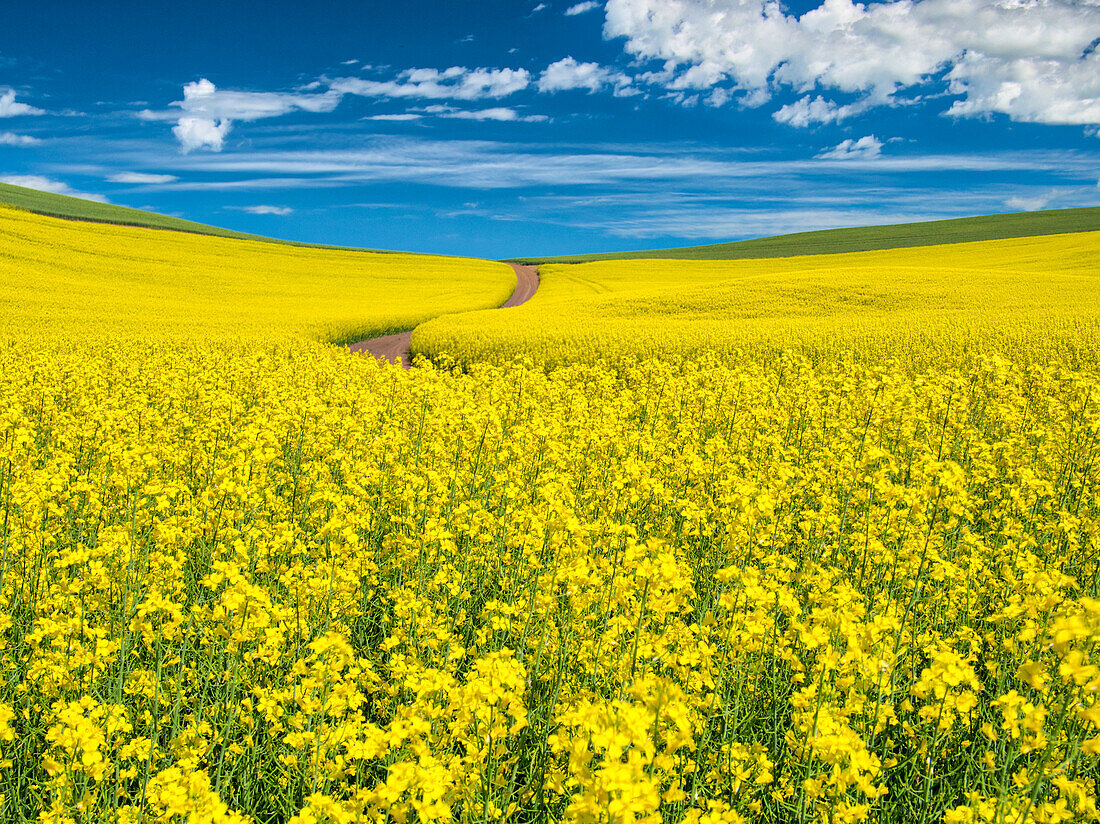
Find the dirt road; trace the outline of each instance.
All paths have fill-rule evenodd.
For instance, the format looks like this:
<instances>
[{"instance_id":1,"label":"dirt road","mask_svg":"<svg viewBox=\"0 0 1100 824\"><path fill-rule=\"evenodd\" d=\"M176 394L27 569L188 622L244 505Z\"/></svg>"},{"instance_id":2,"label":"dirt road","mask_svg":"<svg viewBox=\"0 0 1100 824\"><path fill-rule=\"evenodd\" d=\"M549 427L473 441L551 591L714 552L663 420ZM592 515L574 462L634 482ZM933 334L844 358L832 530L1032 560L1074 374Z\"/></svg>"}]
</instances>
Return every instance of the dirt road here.
<instances>
[{"instance_id":1,"label":"dirt road","mask_svg":"<svg viewBox=\"0 0 1100 824\"><path fill-rule=\"evenodd\" d=\"M348 349L355 354L369 354L378 360L395 364L400 363L404 369L409 369L411 365L410 347L412 330L405 332L378 337L351 344ZM508 264L515 270L517 277L517 285L512 295L500 308L511 308L521 305L534 296L539 286L538 267L533 265Z\"/></svg>"}]
</instances>

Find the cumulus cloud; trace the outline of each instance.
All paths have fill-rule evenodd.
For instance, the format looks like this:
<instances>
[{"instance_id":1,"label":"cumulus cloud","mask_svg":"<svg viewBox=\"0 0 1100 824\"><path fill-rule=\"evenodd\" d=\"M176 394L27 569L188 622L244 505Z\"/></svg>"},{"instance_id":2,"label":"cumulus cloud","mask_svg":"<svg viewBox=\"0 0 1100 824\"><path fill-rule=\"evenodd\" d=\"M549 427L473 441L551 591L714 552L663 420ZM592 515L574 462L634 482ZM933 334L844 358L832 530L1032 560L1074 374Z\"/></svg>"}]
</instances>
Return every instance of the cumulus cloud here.
<instances>
[{"instance_id":1,"label":"cumulus cloud","mask_svg":"<svg viewBox=\"0 0 1100 824\"><path fill-rule=\"evenodd\" d=\"M587 1L578 3L568 8L564 13L567 16L574 16L587 13L599 9L601 4L592 0L585 0Z\"/></svg>"},{"instance_id":2,"label":"cumulus cloud","mask_svg":"<svg viewBox=\"0 0 1100 824\"><path fill-rule=\"evenodd\" d=\"M81 192L70 187L67 183L36 175L10 175L8 176L0 176L0 182L40 191L54 193L104 203L109 202L105 196Z\"/></svg>"},{"instance_id":3,"label":"cumulus cloud","mask_svg":"<svg viewBox=\"0 0 1100 824\"><path fill-rule=\"evenodd\" d=\"M990 113L1005 114L1017 121L1070 125L1090 125L1100 123L1100 54L1093 50L1081 60L1070 62L1054 59L1019 58L1014 59L992 58L981 55L966 55L948 74L951 92L965 97L954 102L948 113L957 116L978 116Z\"/></svg>"},{"instance_id":4,"label":"cumulus cloud","mask_svg":"<svg viewBox=\"0 0 1100 824\"><path fill-rule=\"evenodd\" d=\"M269 205L254 205L256 206L231 207L251 214L260 215L266 215L287 216L293 213L294 209L290 207L286 207Z\"/></svg>"},{"instance_id":5,"label":"cumulus cloud","mask_svg":"<svg viewBox=\"0 0 1100 824\"><path fill-rule=\"evenodd\" d=\"M571 55L551 64L541 73L537 84L539 92L553 92L576 89L584 89L591 93L597 92L606 87L614 87L617 93L624 92L631 83L631 79L626 75L592 62L578 62Z\"/></svg>"},{"instance_id":6,"label":"cumulus cloud","mask_svg":"<svg viewBox=\"0 0 1100 824\"><path fill-rule=\"evenodd\" d=\"M393 80L382 81L348 77L335 79L330 84L329 93L340 95L349 94L369 97L447 99L470 101L505 97L527 88L532 80L527 69L495 69L454 66L443 70L418 68L405 69Z\"/></svg>"},{"instance_id":7,"label":"cumulus cloud","mask_svg":"<svg viewBox=\"0 0 1100 824\"><path fill-rule=\"evenodd\" d=\"M806 96L782 107L773 114L775 121L799 128L803 128L813 125L840 122L866 110L867 104L861 103L839 105L820 96L813 98Z\"/></svg>"},{"instance_id":8,"label":"cumulus cloud","mask_svg":"<svg viewBox=\"0 0 1100 824\"><path fill-rule=\"evenodd\" d=\"M42 110L26 104L15 101L15 90L9 89L0 94L0 117L10 117L22 115L41 115L46 113Z\"/></svg>"},{"instance_id":9,"label":"cumulus cloud","mask_svg":"<svg viewBox=\"0 0 1100 824\"><path fill-rule=\"evenodd\" d=\"M204 79L184 85L183 100L169 104L181 112L158 112L146 110L138 114L141 118L149 120L177 120L173 131L184 153L203 147L220 152L234 121L246 122L283 115L296 111L315 112L330 112L339 104L341 95L331 89L321 94L219 90L210 80Z\"/></svg>"},{"instance_id":10,"label":"cumulus cloud","mask_svg":"<svg viewBox=\"0 0 1100 824\"><path fill-rule=\"evenodd\" d=\"M1100 124L1100 58L1092 46L1100 36L1100 5L1090 0L919 0L900 2L854 3L849 0L828 0L801 16L789 14L774 0L607 0L604 33L607 38L626 38L625 49L638 58L664 60L666 80L674 87L729 82L739 89L765 95L783 86L804 94L818 88L857 96L869 105L894 104L900 91L913 90L945 76L950 93L959 97L949 111L957 117L1000 113L1017 120L1044 123ZM808 115L782 121L828 122ZM799 104L809 106L814 102L806 96Z\"/></svg>"},{"instance_id":11,"label":"cumulus cloud","mask_svg":"<svg viewBox=\"0 0 1100 824\"><path fill-rule=\"evenodd\" d=\"M879 157L884 144L873 135L868 135L855 140L847 138L835 147L819 154L817 158L839 160L865 160Z\"/></svg>"},{"instance_id":12,"label":"cumulus cloud","mask_svg":"<svg viewBox=\"0 0 1100 824\"><path fill-rule=\"evenodd\" d=\"M0 132L0 145L27 147L41 143L40 139L30 136L17 134L9 132Z\"/></svg>"},{"instance_id":13,"label":"cumulus cloud","mask_svg":"<svg viewBox=\"0 0 1100 824\"><path fill-rule=\"evenodd\" d=\"M219 153L223 149L224 140L232 126L232 121L225 119L216 121L211 119L195 117L181 117L173 128L173 132L181 146L181 150L185 153L204 147Z\"/></svg>"}]
</instances>

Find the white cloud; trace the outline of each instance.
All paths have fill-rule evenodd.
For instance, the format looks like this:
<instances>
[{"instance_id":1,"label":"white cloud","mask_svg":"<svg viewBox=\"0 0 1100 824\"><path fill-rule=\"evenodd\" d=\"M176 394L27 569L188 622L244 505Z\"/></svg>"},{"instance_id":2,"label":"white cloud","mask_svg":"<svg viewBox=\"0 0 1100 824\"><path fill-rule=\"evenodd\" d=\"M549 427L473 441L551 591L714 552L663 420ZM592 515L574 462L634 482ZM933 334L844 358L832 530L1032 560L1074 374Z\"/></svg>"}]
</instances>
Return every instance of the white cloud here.
<instances>
[{"instance_id":1,"label":"white cloud","mask_svg":"<svg viewBox=\"0 0 1100 824\"><path fill-rule=\"evenodd\" d=\"M492 69L455 66L444 70L412 68L400 72L394 80L382 81L348 77L313 82L294 93L220 90L206 78L184 85L183 99L170 104L173 109L162 111L143 110L137 114L142 120L175 121L173 131L184 154L203 148L219 153L235 123L275 117L298 111L320 113L334 110L346 94L372 97L445 99L472 101L504 98L531 85L531 74L525 69ZM534 122L546 120L545 116L522 116L510 109L495 108L476 112L455 112L446 116L478 120L512 120ZM406 113L374 115L363 119L386 121L415 120L419 115ZM326 84L328 90L318 93L307 93Z\"/></svg>"},{"instance_id":2,"label":"white cloud","mask_svg":"<svg viewBox=\"0 0 1100 824\"><path fill-rule=\"evenodd\" d=\"M732 82L739 90L764 92L784 86L805 94L816 88L857 95L869 105L894 104L898 91L917 88L946 73L951 93L961 97L949 111L956 116L971 116L1001 113L1014 119L1042 123L1100 124L1100 56L1089 48L1100 36L1100 5L1092 0L904 0L900 2L853 3L849 0L828 0L800 17L787 13L775 0L607 0L604 33L607 38L626 37L625 50L639 58L664 60L666 81L669 85Z\"/></svg>"},{"instance_id":3,"label":"white cloud","mask_svg":"<svg viewBox=\"0 0 1100 824\"><path fill-rule=\"evenodd\" d=\"M479 110L463 110L441 105L427 106L423 111L428 114L443 118L460 119L478 121L518 122L546 122L549 118L544 115L522 115L513 108L497 107Z\"/></svg>"},{"instance_id":4,"label":"white cloud","mask_svg":"<svg viewBox=\"0 0 1100 824\"><path fill-rule=\"evenodd\" d=\"M1069 125L1088 125L1100 123L1100 53L1093 51L1081 60L1069 62L1063 60L1026 58L1008 59L987 57L980 54L967 54L949 73L951 92L965 96L953 104L948 113L957 116L978 116L989 113L1001 113L1019 121Z\"/></svg>"},{"instance_id":5,"label":"white cloud","mask_svg":"<svg viewBox=\"0 0 1100 824\"><path fill-rule=\"evenodd\" d=\"M822 159L845 160L864 160L877 158L881 156L881 149L884 144L873 135L867 135L856 140L846 139L830 150L820 153L817 157Z\"/></svg>"},{"instance_id":6,"label":"white cloud","mask_svg":"<svg viewBox=\"0 0 1100 824\"><path fill-rule=\"evenodd\" d=\"M382 81L346 77L333 80L330 85L330 94L351 94L370 97L475 100L502 98L527 88L531 83L530 73L525 69L495 69L454 66L443 70L414 68L401 71L396 80Z\"/></svg>"},{"instance_id":7,"label":"white cloud","mask_svg":"<svg viewBox=\"0 0 1100 824\"><path fill-rule=\"evenodd\" d=\"M187 153L193 150L205 147L219 153L223 147L224 140L232 126L232 122L228 120L214 120L205 118L189 117L181 117L173 128L173 132L180 144L182 152Z\"/></svg>"},{"instance_id":8,"label":"white cloud","mask_svg":"<svg viewBox=\"0 0 1100 824\"><path fill-rule=\"evenodd\" d=\"M135 172L121 172L107 177L108 181L117 183L145 185L164 184L177 181L179 177L168 174L154 174Z\"/></svg>"},{"instance_id":9,"label":"white cloud","mask_svg":"<svg viewBox=\"0 0 1100 824\"><path fill-rule=\"evenodd\" d=\"M104 203L109 202L106 197L98 194L89 194L72 189L67 183L36 175L10 175L8 176L0 176L0 182L40 191L54 193Z\"/></svg>"},{"instance_id":10,"label":"white cloud","mask_svg":"<svg viewBox=\"0 0 1100 824\"><path fill-rule=\"evenodd\" d=\"M728 103L732 96L728 89L715 87L703 102L707 105L718 109Z\"/></svg>"},{"instance_id":11,"label":"white cloud","mask_svg":"<svg viewBox=\"0 0 1100 824\"><path fill-rule=\"evenodd\" d=\"M1055 200L1063 196L1066 191L1054 188L1047 191L1028 195L1019 195L1008 198L1004 201L1006 206L1012 210L1027 211L1035 211L1045 209Z\"/></svg>"},{"instance_id":12,"label":"white cloud","mask_svg":"<svg viewBox=\"0 0 1100 824\"><path fill-rule=\"evenodd\" d=\"M772 115L774 120L798 128L804 128L814 124L824 124L842 121L866 110L867 104L860 102L841 106L820 96L813 98L806 96L793 103L783 106Z\"/></svg>"},{"instance_id":13,"label":"white cloud","mask_svg":"<svg viewBox=\"0 0 1100 824\"><path fill-rule=\"evenodd\" d=\"M25 147L42 143L39 139L31 136L15 134L10 132L0 132L0 145L15 146Z\"/></svg>"},{"instance_id":14,"label":"white cloud","mask_svg":"<svg viewBox=\"0 0 1100 824\"><path fill-rule=\"evenodd\" d=\"M609 86L615 87L617 91L624 90L630 85L631 79L623 73L612 70L593 62L582 63L569 56L549 65L542 73L538 81L539 92L553 92L576 89L586 89L590 94Z\"/></svg>"},{"instance_id":15,"label":"white cloud","mask_svg":"<svg viewBox=\"0 0 1100 824\"><path fill-rule=\"evenodd\" d=\"M171 104L181 108L186 114L214 119L250 121L283 115L295 111L303 111L316 113L333 111L340 101L340 95L330 90L320 94L219 90L207 79L187 84L184 88L184 99Z\"/></svg>"},{"instance_id":16,"label":"white cloud","mask_svg":"<svg viewBox=\"0 0 1100 824\"><path fill-rule=\"evenodd\" d=\"M393 114L382 114L369 116L363 119L375 121L393 121L397 122L418 120L422 118L422 114L412 113L395 113Z\"/></svg>"},{"instance_id":17,"label":"white cloud","mask_svg":"<svg viewBox=\"0 0 1100 824\"><path fill-rule=\"evenodd\" d=\"M902 212L883 209L846 209L840 202L815 208L796 205L780 208L732 208L693 205L689 208L666 207L658 205L637 210L605 210L601 215L573 224L597 229L617 237L643 239L647 238L678 237L696 241L708 239L726 240L749 237L763 237L786 233L890 223L912 222L937 218L963 216L959 214L930 214L917 210Z\"/></svg>"},{"instance_id":18,"label":"white cloud","mask_svg":"<svg viewBox=\"0 0 1100 824\"><path fill-rule=\"evenodd\" d=\"M294 150L202 155L179 159L177 168L218 174L218 180L195 179L167 185L168 190L316 188L386 182L422 183L433 186L493 190L539 186L636 187L632 195L656 185L717 188L726 195L737 188L751 192L751 199L774 198L785 182L809 179L830 181L820 187L827 195L842 180L846 188L854 170L872 171L879 181L889 176L961 172L1018 176L1032 174L1055 175L1062 179L1096 181L1095 154L1030 150L1026 152L983 152L947 155L901 153L872 158L853 157L841 163L809 158L794 160L762 159L759 155L657 147L571 146L558 149L512 142L477 140L444 140L387 137L357 138L355 147L342 150ZM997 193L997 203L1019 192L1012 189Z\"/></svg>"},{"instance_id":19,"label":"white cloud","mask_svg":"<svg viewBox=\"0 0 1100 824\"><path fill-rule=\"evenodd\" d=\"M251 214L260 215L268 215L287 216L294 212L294 208L268 205L254 205L256 206L231 207Z\"/></svg>"},{"instance_id":20,"label":"white cloud","mask_svg":"<svg viewBox=\"0 0 1100 824\"><path fill-rule=\"evenodd\" d=\"M549 5L546 3L540 3L534 7L528 15L530 17L543 11L548 9Z\"/></svg>"},{"instance_id":21,"label":"white cloud","mask_svg":"<svg viewBox=\"0 0 1100 824\"><path fill-rule=\"evenodd\" d=\"M221 151L226 136L231 129L234 121L251 121L284 115L296 111L317 112L330 112L339 104L341 95L331 90L318 94L219 90L206 78L184 85L183 100L169 104L181 110L182 114L170 111L160 112L146 110L139 113L139 117L149 120L177 120L173 130L184 153L201 148Z\"/></svg>"},{"instance_id":22,"label":"white cloud","mask_svg":"<svg viewBox=\"0 0 1100 824\"><path fill-rule=\"evenodd\" d=\"M549 223L602 231L615 236L643 238L730 239L850 226L860 226L962 217L1003 212L1007 192L1000 184L969 186L964 190L945 189L904 178L900 186L884 185L882 178L856 185L830 164L818 164L816 176L798 182L771 179L756 183L756 193L740 192L731 200L727 185L712 193L674 189L647 188L645 199L632 190L589 196L573 194L533 196L525 200L526 207ZM1089 205L1088 196L1075 196L1066 188L1058 197L1068 198L1066 205ZM665 241L660 246L679 245Z\"/></svg>"},{"instance_id":23,"label":"white cloud","mask_svg":"<svg viewBox=\"0 0 1100 824\"><path fill-rule=\"evenodd\" d=\"M568 8L564 13L567 16L574 16L587 13L600 8L600 3L593 0L585 0L587 1L578 3Z\"/></svg>"},{"instance_id":24,"label":"white cloud","mask_svg":"<svg viewBox=\"0 0 1100 824\"><path fill-rule=\"evenodd\" d=\"M15 101L15 90L9 89L0 95L0 117L10 117L22 115L41 115L46 113L42 110L26 104L20 103Z\"/></svg>"}]
</instances>

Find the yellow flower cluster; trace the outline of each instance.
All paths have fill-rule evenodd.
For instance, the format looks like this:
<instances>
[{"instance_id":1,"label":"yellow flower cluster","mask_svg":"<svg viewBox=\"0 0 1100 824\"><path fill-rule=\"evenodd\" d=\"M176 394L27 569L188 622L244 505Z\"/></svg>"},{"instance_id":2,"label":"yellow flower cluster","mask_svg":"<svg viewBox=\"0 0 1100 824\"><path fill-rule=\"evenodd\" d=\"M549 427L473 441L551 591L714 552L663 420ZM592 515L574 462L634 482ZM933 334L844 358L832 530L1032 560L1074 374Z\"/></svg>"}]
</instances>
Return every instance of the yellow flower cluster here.
<instances>
[{"instance_id":1,"label":"yellow flower cluster","mask_svg":"<svg viewBox=\"0 0 1100 824\"><path fill-rule=\"evenodd\" d=\"M1099 638L1100 376L1001 360L914 377L856 366L821 368L799 360L747 369L702 361L690 369L653 361L622 370L585 366L548 373L521 365L404 373L315 344L246 353L200 346L47 350L25 341L0 355L0 521L3 525L0 743L4 820L89 821L470 821L559 817L569 821L1093 821L1100 749Z\"/></svg>"},{"instance_id":2,"label":"yellow flower cluster","mask_svg":"<svg viewBox=\"0 0 1100 824\"><path fill-rule=\"evenodd\" d=\"M451 356L465 362L522 357L546 365L656 357L680 360L714 352L760 361L797 353L815 363L829 363L841 354L875 366L896 359L906 367L929 371L972 355L975 348L1029 361L1057 356L1066 365L1096 364L1100 351L1100 231L855 253L734 261L639 260L542 266L538 298L516 309L451 315L422 324L413 335L413 351L434 357Z\"/></svg>"},{"instance_id":3,"label":"yellow flower cluster","mask_svg":"<svg viewBox=\"0 0 1100 824\"><path fill-rule=\"evenodd\" d=\"M60 313L67 336L47 335L22 296L0 355L0 820L59 824L569 821L577 824L798 822L1037 823L1099 821L1100 736L1100 370L1076 358L1096 341L1041 338L1000 358L992 346L933 366L935 345L902 364L792 353L572 365L552 370L519 362L399 371L314 341L326 302L301 301L286 336L251 335L278 314L268 302L238 326L201 314L209 334L166 339L146 310L87 318L75 296ZM34 277L61 276L55 259Z\"/></svg>"},{"instance_id":4,"label":"yellow flower cluster","mask_svg":"<svg viewBox=\"0 0 1100 824\"><path fill-rule=\"evenodd\" d=\"M121 340L300 340L304 338L343 343L410 328L438 314L499 307L517 285L514 272L505 265L478 260L294 246L54 219L0 205L0 342L30 335L42 341L102 335L110 345Z\"/></svg>"}]
</instances>

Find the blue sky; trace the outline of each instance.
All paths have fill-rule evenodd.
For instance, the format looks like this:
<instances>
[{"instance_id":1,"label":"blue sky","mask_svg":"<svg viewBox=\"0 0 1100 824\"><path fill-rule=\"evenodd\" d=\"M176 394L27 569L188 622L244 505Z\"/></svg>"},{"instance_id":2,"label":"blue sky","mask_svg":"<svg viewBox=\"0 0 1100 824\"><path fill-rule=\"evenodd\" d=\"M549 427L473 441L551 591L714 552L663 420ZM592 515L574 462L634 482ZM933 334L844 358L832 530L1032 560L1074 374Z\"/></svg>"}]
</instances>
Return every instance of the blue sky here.
<instances>
[{"instance_id":1,"label":"blue sky","mask_svg":"<svg viewBox=\"0 0 1100 824\"><path fill-rule=\"evenodd\" d=\"M247 231L312 242L490 257L649 248L720 241L818 228L1098 204L1100 200L1100 6L1093 0L923 0L855 5L846 0L781 4L759 0L689 0L357 2L113 3L40 2L9 4L0 33L0 180L93 197Z\"/></svg>"}]
</instances>

